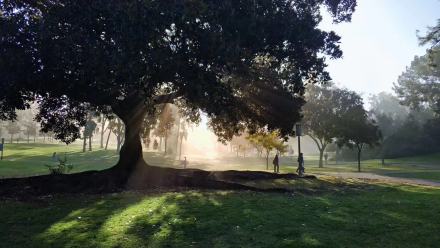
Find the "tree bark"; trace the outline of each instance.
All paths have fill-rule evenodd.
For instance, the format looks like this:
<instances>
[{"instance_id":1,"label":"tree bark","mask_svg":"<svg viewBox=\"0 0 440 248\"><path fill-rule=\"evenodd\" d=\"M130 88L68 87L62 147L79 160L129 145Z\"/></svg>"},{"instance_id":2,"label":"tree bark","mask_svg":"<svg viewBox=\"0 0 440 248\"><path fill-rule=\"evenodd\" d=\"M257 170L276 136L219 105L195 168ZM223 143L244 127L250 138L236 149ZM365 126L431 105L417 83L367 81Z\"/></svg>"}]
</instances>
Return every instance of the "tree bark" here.
<instances>
[{"instance_id":1,"label":"tree bark","mask_svg":"<svg viewBox=\"0 0 440 248\"><path fill-rule=\"evenodd\" d=\"M166 156L167 152L167 147L168 133L169 132L165 131L164 142L164 153Z\"/></svg>"},{"instance_id":2,"label":"tree bark","mask_svg":"<svg viewBox=\"0 0 440 248\"><path fill-rule=\"evenodd\" d=\"M92 151L92 137L90 134L89 139L89 151Z\"/></svg>"},{"instance_id":3,"label":"tree bark","mask_svg":"<svg viewBox=\"0 0 440 248\"><path fill-rule=\"evenodd\" d=\"M101 129L100 144L100 148L104 148L103 142L104 140L105 126L106 120L103 114L101 117Z\"/></svg>"},{"instance_id":4,"label":"tree bark","mask_svg":"<svg viewBox=\"0 0 440 248\"><path fill-rule=\"evenodd\" d=\"M117 171L118 175L122 178L128 178L137 167L146 164L143 159L142 144L140 134L145 116L147 112L147 108L142 100L129 99L124 105L112 108L116 115L121 119L125 126L125 130L124 135L125 135L124 142L120 150L120 155L118 163L112 168L113 171Z\"/></svg>"},{"instance_id":5,"label":"tree bark","mask_svg":"<svg viewBox=\"0 0 440 248\"><path fill-rule=\"evenodd\" d=\"M180 138L179 153L179 160L181 160L182 149L183 137L182 135Z\"/></svg>"},{"instance_id":6,"label":"tree bark","mask_svg":"<svg viewBox=\"0 0 440 248\"><path fill-rule=\"evenodd\" d=\"M324 149L319 149L319 154L320 152L319 157L319 168L323 168L324 167L323 165L323 161Z\"/></svg>"},{"instance_id":7,"label":"tree bark","mask_svg":"<svg viewBox=\"0 0 440 248\"><path fill-rule=\"evenodd\" d=\"M266 153L266 170L269 170L269 157L270 151L267 150Z\"/></svg>"},{"instance_id":8,"label":"tree bark","mask_svg":"<svg viewBox=\"0 0 440 248\"><path fill-rule=\"evenodd\" d=\"M83 135L84 136L83 139L83 153L86 152L87 137L85 136L85 132Z\"/></svg>"},{"instance_id":9,"label":"tree bark","mask_svg":"<svg viewBox=\"0 0 440 248\"><path fill-rule=\"evenodd\" d=\"M110 136L112 131L110 129L109 131L106 142L105 149L106 151L108 149L108 145Z\"/></svg>"},{"instance_id":10,"label":"tree bark","mask_svg":"<svg viewBox=\"0 0 440 248\"><path fill-rule=\"evenodd\" d=\"M316 138L309 134L309 136L316 144L320 154L319 159L319 168L323 168L323 155L327 144L321 139Z\"/></svg>"},{"instance_id":11,"label":"tree bark","mask_svg":"<svg viewBox=\"0 0 440 248\"><path fill-rule=\"evenodd\" d=\"M121 140L121 135L123 134L120 134L116 136L117 140L116 154L117 153L119 153L121 149L121 145L122 141Z\"/></svg>"},{"instance_id":12,"label":"tree bark","mask_svg":"<svg viewBox=\"0 0 440 248\"><path fill-rule=\"evenodd\" d=\"M361 153L362 147L358 147L358 172L361 172Z\"/></svg>"}]
</instances>

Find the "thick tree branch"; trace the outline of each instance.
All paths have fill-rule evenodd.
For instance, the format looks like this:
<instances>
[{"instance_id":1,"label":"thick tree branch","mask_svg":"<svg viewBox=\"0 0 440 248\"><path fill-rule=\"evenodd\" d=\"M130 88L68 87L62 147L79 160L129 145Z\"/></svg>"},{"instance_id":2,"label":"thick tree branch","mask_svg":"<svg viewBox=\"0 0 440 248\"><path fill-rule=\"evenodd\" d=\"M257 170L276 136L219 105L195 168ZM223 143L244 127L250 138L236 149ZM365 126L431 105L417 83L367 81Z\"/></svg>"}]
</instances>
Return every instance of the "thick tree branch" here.
<instances>
[{"instance_id":1,"label":"thick tree branch","mask_svg":"<svg viewBox=\"0 0 440 248\"><path fill-rule=\"evenodd\" d=\"M175 99L176 99L182 95L180 92L174 92L172 93L155 96L153 99L153 102L155 105L158 104L173 103Z\"/></svg>"},{"instance_id":2,"label":"thick tree branch","mask_svg":"<svg viewBox=\"0 0 440 248\"><path fill-rule=\"evenodd\" d=\"M318 139L309 134L308 135L316 144L317 145L319 150L323 149L322 148L322 147L318 141Z\"/></svg>"}]
</instances>

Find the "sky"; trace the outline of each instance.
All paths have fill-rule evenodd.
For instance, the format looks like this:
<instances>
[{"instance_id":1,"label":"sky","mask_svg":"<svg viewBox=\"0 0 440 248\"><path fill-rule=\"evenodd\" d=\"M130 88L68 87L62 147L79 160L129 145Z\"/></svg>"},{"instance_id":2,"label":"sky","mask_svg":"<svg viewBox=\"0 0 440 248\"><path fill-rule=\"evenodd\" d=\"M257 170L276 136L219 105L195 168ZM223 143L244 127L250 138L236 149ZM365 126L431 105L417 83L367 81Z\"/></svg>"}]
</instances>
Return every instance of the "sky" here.
<instances>
[{"instance_id":1,"label":"sky","mask_svg":"<svg viewBox=\"0 0 440 248\"><path fill-rule=\"evenodd\" d=\"M326 17L320 27L326 30L333 30L342 37L341 46L344 54L342 59L328 61L328 70L336 84L358 92L366 99L371 94L376 94L383 91L392 92L393 83L397 81L398 77L412 61L415 55L423 55L428 47L419 47L416 30L420 30L421 34L426 33L426 27L435 25L440 16L440 0L358 0L357 8L350 23L333 24Z\"/></svg>"}]
</instances>

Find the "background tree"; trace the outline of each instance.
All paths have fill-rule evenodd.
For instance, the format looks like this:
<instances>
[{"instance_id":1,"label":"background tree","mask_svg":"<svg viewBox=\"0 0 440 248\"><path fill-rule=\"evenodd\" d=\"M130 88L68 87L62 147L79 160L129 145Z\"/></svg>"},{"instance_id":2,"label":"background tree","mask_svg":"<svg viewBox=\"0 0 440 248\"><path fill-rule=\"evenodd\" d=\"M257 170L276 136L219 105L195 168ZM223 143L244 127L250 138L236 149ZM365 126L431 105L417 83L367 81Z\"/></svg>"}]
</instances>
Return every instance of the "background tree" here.
<instances>
[{"instance_id":1,"label":"background tree","mask_svg":"<svg viewBox=\"0 0 440 248\"><path fill-rule=\"evenodd\" d=\"M92 114L89 114L89 116L83 131L83 152L86 152L86 147L87 141L88 139L89 145L89 151L92 151L92 139L97 126L97 124L92 118Z\"/></svg>"},{"instance_id":2,"label":"background tree","mask_svg":"<svg viewBox=\"0 0 440 248\"><path fill-rule=\"evenodd\" d=\"M241 135L239 136L235 136L231 139L230 143L230 147L231 145L233 151L235 151L236 155L236 157L239 157L239 154L242 153L243 155L243 157L245 157L246 149L249 143L245 135Z\"/></svg>"},{"instance_id":3,"label":"background tree","mask_svg":"<svg viewBox=\"0 0 440 248\"><path fill-rule=\"evenodd\" d=\"M36 137L38 132L38 128L37 123L36 123L33 121L29 122L26 122L24 125L24 132L26 133L27 137L27 141L29 144L30 140L30 136L34 136L33 137L34 144L36 141Z\"/></svg>"},{"instance_id":4,"label":"background tree","mask_svg":"<svg viewBox=\"0 0 440 248\"><path fill-rule=\"evenodd\" d=\"M21 129L20 125L17 122L11 121L6 124L5 128L9 134L10 136L10 143L14 143L13 142L14 135L21 133Z\"/></svg>"},{"instance_id":5,"label":"background tree","mask_svg":"<svg viewBox=\"0 0 440 248\"><path fill-rule=\"evenodd\" d=\"M151 132L153 131L157 124L159 112L159 108L154 108L145 116L142 130L141 135L144 145L148 148L151 142Z\"/></svg>"},{"instance_id":6,"label":"background tree","mask_svg":"<svg viewBox=\"0 0 440 248\"><path fill-rule=\"evenodd\" d=\"M405 122L410 112L409 108L404 106L400 104L399 99L395 96L389 93L382 92L374 96L370 97L370 111L380 130L382 135L382 139L380 143L380 154L379 154L382 159L382 164L385 165L385 158L391 157L396 148L395 144L391 139L394 134L398 132Z\"/></svg>"},{"instance_id":7,"label":"background tree","mask_svg":"<svg viewBox=\"0 0 440 248\"><path fill-rule=\"evenodd\" d=\"M438 27L431 30L433 33L426 36L425 43L429 40L433 42L433 46L424 56L416 57L408 68L399 77L397 82L393 87L402 104L411 108L410 118L405 122L405 125L400 132L392 137L396 139L394 143L401 148L398 154L406 153L404 156L430 153L439 151L440 141L436 139L439 129L436 124L440 123L440 48L438 44ZM398 135L402 135L405 130L410 132L403 137L407 137L405 144L404 142ZM415 129L410 131L410 127Z\"/></svg>"},{"instance_id":8,"label":"background tree","mask_svg":"<svg viewBox=\"0 0 440 248\"><path fill-rule=\"evenodd\" d=\"M337 125L342 124L337 121L339 107L343 107L338 104L344 101L333 99L338 96L345 96L342 94L333 94L333 92L339 90L331 86L331 84L321 86L317 85L309 85L305 96L307 102L304 107L303 110L304 117L302 122L306 133L316 144L319 151L319 167L323 168L323 158L326 147L332 142L334 137L336 137L338 128Z\"/></svg>"},{"instance_id":9,"label":"background tree","mask_svg":"<svg viewBox=\"0 0 440 248\"><path fill-rule=\"evenodd\" d=\"M167 150L168 138L172 129L173 128L175 124L175 120L173 111L170 104L165 104L159 116L158 123L154 133L155 133L155 135L161 138L161 142L160 142L162 145L162 137L164 140L164 153L167 154Z\"/></svg>"},{"instance_id":10,"label":"background tree","mask_svg":"<svg viewBox=\"0 0 440 248\"><path fill-rule=\"evenodd\" d=\"M108 120L108 116L104 114L101 113L98 118L98 124L99 122L101 126L100 129L100 148L104 148L104 135L107 130L108 130L108 126L107 124Z\"/></svg>"},{"instance_id":11,"label":"background tree","mask_svg":"<svg viewBox=\"0 0 440 248\"><path fill-rule=\"evenodd\" d=\"M356 147L357 151L358 171L361 172L361 154L366 145L373 146L378 145L381 135L378 127L372 119L368 115L367 111L364 109L362 99L359 95L351 91L344 90L337 93L344 95L344 97L337 97L342 101L339 103L342 108L339 112L338 121L337 142L340 147L344 145L352 149Z\"/></svg>"},{"instance_id":12,"label":"background tree","mask_svg":"<svg viewBox=\"0 0 440 248\"><path fill-rule=\"evenodd\" d=\"M426 45L430 44L431 48L427 51L429 57L432 59L433 65L435 65L435 61L434 57L438 57L440 52L439 48L440 46L440 19L437 20L437 25L435 26L429 27L427 33L423 36L419 36L420 45Z\"/></svg>"},{"instance_id":13,"label":"background tree","mask_svg":"<svg viewBox=\"0 0 440 248\"><path fill-rule=\"evenodd\" d=\"M179 142L179 160L181 160L182 150L183 139L184 140L186 141L188 138L188 125L186 121L181 121L179 125L180 127L178 133L179 136L178 137L180 141Z\"/></svg>"},{"instance_id":14,"label":"background tree","mask_svg":"<svg viewBox=\"0 0 440 248\"><path fill-rule=\"evenodd\" d=\"M122 146L122 144L124 141L125 127L122 121L118 118L114 118L109 121L109 129L116 137L117 145L116 152L119 152ZM107 139L106 146L105 150L106 148L107 150L108 140L110 136L110 134Z\"/></svg>"},{"instance_id":15,"label":"background tree","mask_svg":"<svg viewBox=\"0 0 440 248\"><path fill-rule=\"evenodd\" d=\"M266 163L266 170L269 170L269 156L271 152L275 149L279 151L284 153L288 145L284 145L284 142L280 137L279 133L275 131L272 132L260 132L253 134L247 135L247 139L250 143L257 144L262 147L263 147L265 153Z\"/></svg>"},{"instance_id":16,"label":"background tree","mask_svg":"<svg viewBox=\"0 0 440 248\"><path fill-rule=\"evenodd\" d=\"M187 109L196 109L207 113L212 128L221 140L227 140L246 129L251 130L266 127L271 131L277 128L284 137L292 132L293 124L299 121L303 90L303 82L306 78L309 83L329 80L329 74L325 71L326 57L337 58L342 56L339 46L340 38L333 32L327 32L319 29L322 9L327 9L336 22L349 21L356 5L356 0L281 1L277 0L171 1L124 1L110 0L84 1L70 0L52 1L48 0L34 1L10 0L0 2L0 87L3 91L0 97L0 119L15 119L15 109L29 108L29 101L39 100L39 112L36 119L40 122L43 131L53 131L57 138L69 144L80 136L80 128L86 124L88 110L100 111L111 107L113 113L121 119L125 126L125 142L121 149L119 163L108 172L117 180L128 177L136 169L148 170L143 160L140 134L144 118L148 110L160 104L178 102ZM270 72L260 76L254 72L259 66Z\"/></svg>"},{"instance_id":17,"label":"background tree","mask_svg":"<svg viewBox=\"0 0 440 248\"><path fill-rule=\"evenodd\" d=\"M428 54L420 57L416 56L409 67L399 77L396 84L394 84L394 90L404 106L408 106L414 109L419 109L425 107L431 109L436 112L439 112L440 100L440 66L434 66L436 65L440 65L440 52L432 53L432 59L431 61ZM432 50L438 51L440 47L436 47Z\"/></svg>"}]
</instances>

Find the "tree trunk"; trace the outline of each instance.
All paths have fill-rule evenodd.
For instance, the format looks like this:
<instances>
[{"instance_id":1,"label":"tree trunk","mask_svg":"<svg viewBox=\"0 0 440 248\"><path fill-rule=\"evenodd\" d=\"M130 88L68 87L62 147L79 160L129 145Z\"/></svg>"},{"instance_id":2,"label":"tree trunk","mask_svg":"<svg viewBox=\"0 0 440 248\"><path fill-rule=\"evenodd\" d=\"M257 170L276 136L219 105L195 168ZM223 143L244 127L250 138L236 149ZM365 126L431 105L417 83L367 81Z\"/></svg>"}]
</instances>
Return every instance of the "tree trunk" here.
<instances>
[{"instance_id":1,"label":"tree trunk","mask_svg":"<svg viewBox=\"0 0 440 248\"><path fill-rule=\"evenodd\" d=\"M117 136L117 145L116 152L119 153L121 148L121 142L122 144L121 137L122 139L121 134L120 134L118 135Z\"/></svg>"},{"instance_id":2,"label":"tree trunk","mask_svg":"<svg viewBox=\"0 0 440 248\"><path fill-rule=\"evenodd\" d=\"M162 137L159 137L160 140L159 145L159 151L162 151Z\"/></svg>"},{"instance_id":3,"label":"tree trunk","mask_svg":"<svg viewBox=\"0 0 440 248\"><path fill-rule=\"evenodd\" d=\"M83 136L83 153L86 152L87 136L86 138L85 134L83 134L84 138Z\"/></svg>"},{"instance_id":4,"label":"tree trunk","mask_svg":"<svg viewBox=\"0 0 440 248\"><path fill-rule=\"evenodd\" d=\"M320 157L320 168L323 168L324 167L323 160L323 156L326 149L326 147L328 144L324 142L322 144L321 142ZM327 162L327 161L328 160L324 161Z\"/></svg>"},{"instance_id":5,"label":"tree trunk","mask_svg":"<svg viewBox=\"0 0 440 248\"><path fill-rule=\"evenodd\" d=\"M269 170L269 153L271 152L267 151L266 152L266 170Z\"/></svg>"},{"instance_id":6,"label":"tree trunk","mask_svg":"<svg viewBox=\"0 0 440 248\"><path fill-rule=\"evenodd\" d=\"M339 155L338 157L339 153L339 149L337 145L336 147L335 156L335 162L336 166L338 163Z\"/></svg>"},{"instance_id":7,"label":"tree trunk","mask_svg":"<svg viewBox=\"0 0 440 248\"><path fill-rule=\"evenodd\" d=\"M177 155L178 150L180 134L181 124L180 113L178 116L178 123L177 136L177 140L175 148L176 153ZM180 159L180 155L179 156L179 161ZM178 153L180 154L180 152Z\"/></svg>"},{"instance_id":8,"label":"tree trunk","mask_svg":"<svg viewBox=\"0 0 440 248\"><path fill-rule=\"evenodd\" d=\"M111 130L109 130L109 131L106 142L105 149L106 151L108 149L108 145L110 136L111 134Z\"/></svg>"},{"instance_id":9,"label":"tree trunk","mask_svg":"<svg viewBox=\"0 0 440 248\"><path fill-rule=\"evenodd\" d=\"M324 167L323 165L323 161L324 149L319 149L319 168L323 168Z\"/></svg>"},{"instance_id":10,"label":"tree trunk","mask_svg":"<svg viewBox=\"0 0 440 248\"><path fill-rule=\"evenodd\" d=\"M125 126L125 135L124 142L120 150L120 155L118 163L111 169L116 171L123 177L128 177L137 167L143 165L147 165L143 159L142 144L140 134L145 115L146 115L147 109L142 100L138 102L135 102L128 106L124 106L119 109L115 109L114 111L123 122Z\"/></svg>"},{"instance_id":11,"label":"tree trunk","mask_svg":"<svg viewBox=\"0 0 440 248\"><path fill-rule=\"evenodd\" d=\"M361 172L361 149L358 148L358 172Z\"/></svg>"},{"instance_id":12,"label":"tree trunk","mask_svg":"<svg viewBox=\"0 0 440 248\"><path fill-rule=\"evenodd\" d=\"M167 152L167 146L168 134L166 130L164 140L164 153L166 156Z\"/></svg>"},{"instance_id":13,"label":"tree trunk","mask_svg":"<svg viewBox=\"0 0 440 248\"><path fill-rule=\"evenodd\" d=\"M179 156L179 160L181 160L182 149L183 137L182 135L180 138Z\"/></svg>"},{"instance_id":14,"label":"tree trunk","mask_svg":"<svg viewBox=\"0 0 440 248\"><path fill-rule=\"evenodd\" d=\"M92 137L90 134L89 139L89 151L92 151Z\"/></svg>"},{"instance_id":15,"label":"tree trunk","mask_svg":"<svg viewBox=\"0 0 440 248\"><path fill-rule=\"evenodd\" d=\"M104 148L103 141L104 141L105 125L106 120L102 114L101 121L101 130L100 143L100 147L101 149Z\"/></svg>"}]
</instances>

